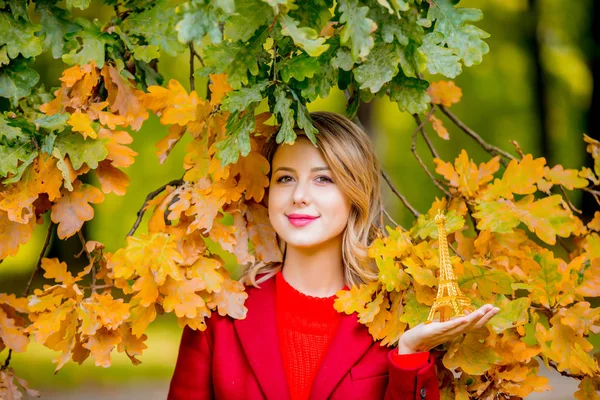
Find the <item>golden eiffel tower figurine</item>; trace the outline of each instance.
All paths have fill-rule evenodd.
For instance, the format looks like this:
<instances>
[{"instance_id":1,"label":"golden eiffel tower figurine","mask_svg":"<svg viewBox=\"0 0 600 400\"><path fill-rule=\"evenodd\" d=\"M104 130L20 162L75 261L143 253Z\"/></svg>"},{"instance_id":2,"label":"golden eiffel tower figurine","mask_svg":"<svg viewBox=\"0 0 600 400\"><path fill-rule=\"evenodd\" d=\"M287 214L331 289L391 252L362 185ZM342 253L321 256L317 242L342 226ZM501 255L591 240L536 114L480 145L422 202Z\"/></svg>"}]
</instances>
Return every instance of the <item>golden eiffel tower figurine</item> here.
<instances>
[{"instance_id":1,"label":"golden eiffel tower figurine","mask_svg":"<svg viewBox=\"0 0 600 400\"><path fill-rule=\"evenodd\" d=\"M436 312L439 312L440 322L448 321L452 315L460 315L465 311L472 312L474 311L469 298L463 295L456 280L450 259L447 240L447 235L445 227L446 217L439 209L434 220L438 227L439 259L440 275L438 285L438 292L432 308L430 310L426 323L432 322Z\"/></svg>"}]
</instances>

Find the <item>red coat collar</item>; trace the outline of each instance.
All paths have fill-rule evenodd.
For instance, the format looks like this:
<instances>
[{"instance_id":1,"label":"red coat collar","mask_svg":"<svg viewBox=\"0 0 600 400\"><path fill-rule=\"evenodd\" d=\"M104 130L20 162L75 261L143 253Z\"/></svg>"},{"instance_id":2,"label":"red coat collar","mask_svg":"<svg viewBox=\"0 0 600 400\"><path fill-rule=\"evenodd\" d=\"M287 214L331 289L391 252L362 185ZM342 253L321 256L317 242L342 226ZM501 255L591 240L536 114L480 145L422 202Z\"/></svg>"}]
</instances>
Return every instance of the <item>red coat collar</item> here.
<instances>
[{"instance_id":1,"label":"red coat collar","mask_svg":"<svg viewBox=\"0 0 600 400\"><path fill-rule=\"evenodd\" d=\"M267 399L289 399L290 397L279 346L279 339L277 334L275 300L275 279L271 278L260 284L261 288L247 287L248 297L245 304L248 309L247 317L242 320L234 320L235 329L250 365ZM339 328L332 340L322 363L315 377L311 391L310 400L327 399L347 372L363 355L373 343L373 339L365 326L358 322L357 315L353 314L341 314Z\"/></svg>"}]
</instances>

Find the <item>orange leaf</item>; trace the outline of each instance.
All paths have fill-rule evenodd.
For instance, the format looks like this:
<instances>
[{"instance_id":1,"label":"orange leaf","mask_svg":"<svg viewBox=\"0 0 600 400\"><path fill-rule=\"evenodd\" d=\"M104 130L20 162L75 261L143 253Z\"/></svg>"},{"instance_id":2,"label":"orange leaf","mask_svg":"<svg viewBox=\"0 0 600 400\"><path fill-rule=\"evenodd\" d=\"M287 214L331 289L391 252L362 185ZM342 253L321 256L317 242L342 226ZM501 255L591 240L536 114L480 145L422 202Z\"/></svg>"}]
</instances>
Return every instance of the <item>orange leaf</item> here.
<instances>
[{"instance_id":1,"label":"orange leaf","mask_svg":"<svg viewBox=\"0 0 600 400\"><path fill-rule=\"evenodd\" d=\"M443 124L442 120L437 118L432 114L430 114L428 118L428 119L432 125L433 128L437 133L439 137L445 140L450 140L448 131Z\"/></svg>"},{"instance_id":2,"label":"orange leaf","mask_svg":"<svg viewBox=\"0 0 600 400\"><path fill-rule=\"evenodd\" d=\"M197 315L197 308L204 306L205 303L201 295L196 293L205 289L206 285L204 281L198 278L190 279L185 279L177 281L169 277L160 289L160 293L163 294L162 306L166 312L170 312L174 310L177 317L195 318Z\"/></svg>"},{"instance_id":3,"label":"orange leaf","mask_svg":"<svg viewBox=\"0 0 600 400\"><path fill-rule=\"evenodd\" d=\"M18 182L6 186L3 192L0 192L0 209L5 211L9 220L15 222L22 224L27 224L31 218L35 216L35 212L33 204L38 197L38 183L36 178L37 172L30 166L24 173L22 178Z\"/></svg>"},{"instance_id":4,"label":"orange leaf","mask_svg":"<svg viewBox=\"0 0 600 400\"><path fill-rule=\"evenodd\" d=\"M213 300L208 304L210 308L217 308L219 315L223 316L228 315L233 318L238 319L245 319L248 309L243 305L248 296L244 289L244 285L238 281L233 280L227 276L224 280L222 289L219 292L213 293ZM227 271L222 273L224 273L228 275Z\"/></svg>"},{"instance_id":5,"label":"orange leaf","mask_svg":"<svg viewBox=\"0 0 600 400\"><path fill-rule=\"evenodd\" d=\"M134 158L138 153L123 144L132 143L133 139L126 131L111 131L107 129L100 129L98 134L100 138L107 139L105 146L108 152L107 159L112 160L112 165L115 167L127 168L134 162Z\"/></svg>"},{"instance_id":6,"label":"orange leaf","mask_svg":"<svg viewBox=\"0 0 600 400\"><path fill-rule=\"evenodd\" d=\"M21 245L27 243L30 239L36 223L35 219L31 218L26 224L10 221L5 211L0 210L0 260L16 254L20 246Z\"/></svg>"},{"instance_id":7,"label":"orange leaf","mask_svg":"<svg viewBox=\"0 0 600 400\"><path fill-rule=\"evenodd\" d=\"M63 82L64 82L67 87L71 87L84 76L86 72L78 65L75 65L63 71L62 76L58 79Z\"/></svg>"},{"instance_id":8,"label":"orange leaf","mask_svg":"<svg viewBox=\"0 0 600 400\"><path fill-rule=\"evenodd\" d=\"M87 184L83 184L79 181L75 181L72 193L63 188L62 196L52 207L51 218L53 222L58 224L57 234L60 239L64 239L73 235L80 230L84 222L92 219L94 215L94 210L88 203L100 203L104 200L104 196L101 191L93 186Z\"/></svg>"},{"instance_id":9,"label":"orange leaf","mask_svg":"<svg viewBox=\"0 0 600 400\"><path fill-rule=\"evenodd\" d=\"M173 148L179 141L183 136L186 130L185 126L176 125L172 125L169 129L169 134L164 138L157 143L156 146L158 149L156 153L159 159L159 163L162 165Z\"/></svg>"},{"instance_id":10,"label":"orange leaf","mask_svg":"<svg viewBox=\"0 0 600 400\"><path fill-rule=\"evenodd\" d=\"M121 77L117 69L106 63L101 72L104 79L104 83L108 93L107 101L110 103L110 111L126 118L128 124L133 129L138 131L141 127L143 122L150 116L140 100L144 98L144 94L126 81Z\"/></svg>"},{"instance_id":11,"label":"orange leaf","mask_svg":"<svg viewBox=\"0 0 600 400\"><path fill-rule=\"evenodd\" d=\"M261 201L264 195L265 189L270 184L267 175L270 169L269 161L257 151L252 151L245 157L240 157L238 162L232 166L230 171L232 176L239 174L239 179L238 184L241 190L245 190L245 196L246 200L254 199L257 203ZM255 141L251 139L252 148L256 150L256 145Z\"/></svg>"},{"instance_id":12,"label":"orange leaf","mask_svg":"<svg viewBox=\"0 0 600 400\"><path fill-rule=\"evenodd\" d=\"M251 202L245 215L248 223L248 230L250 238L254 244L256 257L257 261L261 261L266 263L271 262L278 262L282 261L282 255L277 243L276 234L271 225L266 208L259 204Z\"/></svg>"},{"instance_id":13,"label":"orange leaf","mask_svg":"<svg viewBox=\"0 0 600 400\"><path fill-rule=\"evenodd\" d=\"M441 104L449 108L451 105L459 102L462 96L462 92L461 88L457 87L453 81L443 81L432 82L427 90L433 104Z\"/></svg>"},{"instance_id":14,"label":"orange leaf","mask_svg":"<svg viewBox=\"0 0 600 400\"><path fill-rule=\"evenodd\" d=\"M109 367L112 363L110 354L116 345L120 343L122 339L121 332L118 330L109 330L105 328L101 328L94 335L89 337L87 342L83 343L83 347L88 349L95 360L95 366Z\"/></svg>"},{"instance_id":15,"label":"orange leaf","mask_svg":"<svg viewBox=\"0 0 600 400\"><path fill-rule=\"evenodd\" d=\"M56 258L48 259L50 258L42 258L41 267L45 272L44 277L48 279L52 279L67 286L71 286L79 279L75 279L71 273L67 269L67 265L65 262L61 262Z\"/></svg>"},{"instance_id":16,"label":"orange leaf","mask_svg":"<svg viewBox=\"0 0 600 400\"><path fill-rule=\"evenodd\" d=\"M535 160L531 154L526 154L521 161L515 159L511 160L501 179L496 179L493 184L489 185L482 197L483 200L492 200L501 197L509 199L513 199L513 193L522 195L531 194L537 191L536 183L544 176L544 167L546 163L545 158L541 157Z\"/></svg>"},{"instance_id":17,"label":"orange leaf","mask_svg":"<svg viewBox=\"0 0 600 400\"><path fill-rule=\"evenodd\" d=\"M222 100L228 92L232 91L233 89L227 82L227 74L209 74L210 82L209 89L210 87L211 96L210 103L213 105L220 104Z\"/></svg>"},{"instance_id":18,"label":"orange leaf","mask_svg":"<svg viewBox=\"0 0 600 400\"><path fill-rule=\"evenodd\" d=\"M130 183L129 177L122 171L114 167L110 161L104 160L99 163L97 168L95 171L102 188L102 191L107 194L113 192L117 195L121 196L125 194L126 190Z\"/></svg>"},{"instance_id":19,"label":"orange leaf","mask_svg":"<svg viewBox=\"0 0 600 400\"><path fill-rule=\"evenodd\" d=\"M457 188L462 195L467 198L471 198L475 196L483 185L492 180L495 172L500 168L498 155L486 163L481 163L478 168L473 161L469 159L467 152L463 149L455 161L453 165L438 159L434 159L436 166L436 172L443 176L448 180L450 185Z\"/></svg>"},{"instance_id":20,"label":"orange leaf","mask_svg":"<svg viewBox=\"0 0 600 400\"><path fill-rule=\"evenodd\" d=\"M38 193L47 193L49 201L53 201L61 196L60 190L64 179L61 171L58 169L57 164L58 160L55 158L42 153L36 160L35 167L38 171L37 181L38 183Z\"/></svg>"}]
</instances>

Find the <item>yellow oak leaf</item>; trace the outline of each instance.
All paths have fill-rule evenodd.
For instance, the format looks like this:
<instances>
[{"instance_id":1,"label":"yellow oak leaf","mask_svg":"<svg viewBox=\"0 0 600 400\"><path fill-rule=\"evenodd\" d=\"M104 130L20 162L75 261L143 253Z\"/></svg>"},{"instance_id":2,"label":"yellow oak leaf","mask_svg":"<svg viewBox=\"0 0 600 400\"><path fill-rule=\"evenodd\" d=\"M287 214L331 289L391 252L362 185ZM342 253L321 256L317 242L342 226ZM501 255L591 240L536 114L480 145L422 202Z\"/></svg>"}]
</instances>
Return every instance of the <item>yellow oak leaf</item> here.
<instances>
[{"instance_id":1,"label":"yellow oak leaf","mask_svg":"<svg viewBox=\"0 0 600 400\"><path fill-rule=\"evenodd\" d=\"M91 125L91 119L87 114L83 113L79 109L72 113L69 118L68 124L72 126L73 130L81 133L85 140L89 137L93 138L97 138L97 134Z\"/></svg>"},{"instance_id":2,"label":"yellow oak leaf","mask_svg":"<svg viewBox=\"0 0 600 400\"><path fill-rule=\"evenodd\" d=\"M138 304L131 308L131 330L132 334L138 338L141 338L145 336L144 333L149 324L154 321L157 315L155 305L151 304L149 307L145 307ZM131 303L134 304L135 300Z\"/></svg>"},{"instance_id":3,"label":"yellow oak leaf","mask_svg":"<svg viewBox=\"0 0 600 400\"><path fill-rule=\"evenodd\" d=\"M227 83L227 74L209 74L210 82L209 88L211 95L210 100L210 104L215 105L220 104L227 93L234 89Z\"/></svg>"},{"instance_id":4,"label":"yellow oak leaf","mask_svg":"<svg viewBox=\"0 0 600 400\"><path fill-rule=\"evenodd\" d=\"M79 65L75 65L71 67L64 70L61 77L58 79L63 82L64 82L67 87L71 87L85 75L86 73Z\"/></svg>"},{"instance_id":5,"label":"yellow oak leaf","mask_svg":"<svg viewBox=\"0 0 600 400\"><path fill-rule=\"evenodd\" d=\"M158 142L156 145L157 149L156 154L158 156L160 164L163 164L170 153L174 147L179 141L183 136L186 130L185 126L176 125L172 125L169 129L169 134Z\"/></svg>"},{"instance_id":6,"label":"yellow oak leaf","mask_svg":"<svg viewBox=\"0 0 600 400\"><path fill-rule=\"evenodd\" d=\"M110 293L101 294L93 293L90 297L83 300L80 304L77 310L79 319L82 322L80 332L86 335L94 335L99 328L104 327L110 330L116 329L126 321L130 314L129 309L129 304L125 303L123 299L114 299Z\"/></svg>"},{"instance_id":7,"label":"yellow oak leaf","mask_svg":"<svg viewBox=\"0 0 600 400\"><path fill-rule=\"evenodd\" d=\"M278 262L282 261L282 254L277 243L276 234L271 225L266 208L260 204L254 203L250 203L247 211L245 215L247 221L247 225L250 238L255 248L255 254L257 261L261 261L266 263L271 262Z\"/></svg>"},{"instance_id":8,"label":"yellow oak leaf","mask_svg":"<svg viewBox=\"0 0 600 400\"><path fill-rule=\"evenodd\" d=\"M583 278L581 284L575 289L577 294L584 296L596 297L600 296L600 258L596 258L589 261L589 266L584 270L583 274Z\"/></svg>"},{"instance_id":9,"label":"yellow oak leaf","mask_svg":"<svg viewBox=\"0 0 600 400\"><path fill-rule=\"evenodd\" d=\"M183 261L182 256L178 253L176 245L170 236L163 233L155 233L157 234L142 235L138 238L131 236L127 237L126 258L129 263L134 265L139 276L151 279L158 285L164 284L166 277L170 276L177 281L183 278L179 264ZM145 286L143 283L139 285Z\"/></svg>"},{"instance_id":10,"label":"yellow oak leaf","mask_svg":"<svg viewBox=\"0 0 600 400\"><path fill-rule=\"evenodd\" d=\"M74 277L67 269L67 264L64 262L60 262L57 258L53 258L49 259L44 257L41 262L41 267L45 272L44 277L48 279L52 279L67 286L71 286L72 285L79 280Z\"/></svg>"},{"instance_id":11,"label":"yellow oak leaf","mask_svg":"<svg viewBox=\"0 0 600 400\"><path fill-rule=\"evenodd\" d=\"M236 244L233 248L233 252L239 265L245 265L249 263L253 263L255 261L255 257L249 252L249 235L246 221L244 217L244 210L248 208L243 202L238 205L224 208L224 211L232 215L233 216L234 236Z\"/></svg>"},{"instance_id":12,"label":"yellow oak leaf","mask_svg":"<svg viewBox=\"0 0 600 400\"><path fill-rule=\"evenodd\" d=\"M222 262L215 258L200 256L198 260L188 269L188 278L192 279L197 278L203 281L204 285L203 289L210 293L219 292L222 290L224 284L225 278L219 271L222 266Z\"/></svg>"},{"instance_id":13,"label":"yellow oak leaf","mask_svg":"<svg viewBox=\"0 0 600 400\"><path fill-rule=\"evenodd\" d=\"M560 316L562 324L571 327L579 336L588 335L591 330L594 333L600 333L600 327L598 323L600 319L600 308L590 308L590 302L581 301L574 304L570 307L560 309L557 314Z\"/></svg>"},{"instance_id":14,"label":"yellow oak leaf","mask_svg":"<svg viewBox=\"0 0 600 400\"><path fill-rule=\"evenodd\" d=\"M588 144L586 148L587 152L591 154L594 160L594 171L596 176L600 176L600 141L596 140L585 134L584 135L584 141Z\"/></svg>"},{"instance_id":15,"label":"yellow oak leaf","mask_svg":"<svg viewBox=\"0 0 600 400\"><path fill-rule=\"evenodd\" d=\"M495 364L501 362L501 358L492 347L488 346L485 341L486 337L485 333L472 332L451 342L449 349L443 358L443 363L445 367L450 369L459 368L466 373L474 375L482 375Z\"/></svg>"},{"instance_id":16,"label":"yellow oak leaf","mask_svg":"<svg viewBox=\"0 0 600 400\"><path fill-rule=\"evenodd\" d=\"M399 320L402 309L402 294L397 292L389 292L380 308L380 312L377 314L372 322L368 324L369 332L374 338L381 339L381 344L384 345L396 344L406 329L407 324ZM389 296L389 311L387 300Z\"/></svg>"},{"instance_id":17,"label":"yellow oak leaf","mask_svg":"<svg viewBox=\"0 0 600 400\"><path fill-rule=\"evenodd\" d=\"M88 349L95 360L95 366L109 367L112 364L111 357L111 351L122 341L121 331L117 330L109 330L105 328L101 328L93 335L88 338L87 342L83 343L83 347Z\"/></svg>"},{"instance_id":18,"label":"yellow oak leaf","mask_svg":"<svg viewBox=\"0 0 600 400\"><path fill-rule=\"evenodd\" d=\"M235 235L235 226L225 225L221 224L218 220L215 220L211 229L209 233L209 238L220 245L222 249L232 254L237 243Z\"/></svg>"},{"instance_id":19,"label":"yellow oak leaf","mask_svg":"<svg viewBox=\"0 0 600 400\"><path fill-rule=\"evenodd\" d=\"M219 193L208 192L204 189L196 187L191 190L191 206L186 210L185 215L190 216L194 216L194 221L188 226L188 234L198 229L204 233L207 233L212 228L213 222L224 202L223 198L219 196Z\"/></svg>"},{"instance_id":20,"label":"yellow oak leaf","mask_svg":"<svg viewBox=\"0 0 600 400\"><path fill-rule=\"evenodd\" d=\"M205 102L198 97L196 92L192 91L189 95L183 86L175 79L171 79L168 84L168 88L164 88L160 86L148 86L148 93L143 96L144 105L151 110L161 116L160 120L161 124L165 125L178 124L182 126L197 119L197 106Z\"/></svg>"},{"instance_id":21,"label":"yellow oak leaf","mask_svg":"<svg viewBox=\"0 0 600 400\"><path fill-rule=\"evenodd\" d=\"M448 107L459 102L462 96L462 89L456 85L453 81L443 81L432 82L427 90L433 104L440 104Z\"/></svg>"},{"instance_id":22,"label":"yellow oak leaf","mask_svg":"<svg viewBox=\"0 0 600 400\"><path fill-rule=\"evenodd\" d=\"M30 239L34 228L36 224L35 218L30 218L26 224L11 221L5 211L0 210L0 260L17 253L20 245L27 243Z\"/></svg>"},{"instance_id":23,"label":"yellow oak leaf","mask_svg":"<svg viewBox=\"0 0 600 400\"><path fill-rule=\"evenodd\" d=\"M594 217L587 225L588 228L596 231L600 232L600 211L596 211L594 215Z\"/></svg>"},{"instance_id":24,"label":"yellow oak leaf","mask_svg":"<svg viewBox=\"0 0 600 400\"><path fill-rule=\"evenodd\" d=\"M112 161L113 166L115 167L128 168L134 161L134 157L139 154L127 146L123 146L126 144L132 143L133 139L126 131L113 131L106 129L100 129L98 134L99 138L106 139L105 146L108 152L107 159Z\"/></svg>"},{"instance_id":25,"label":"yellow oak leaf","mask_svg":"<svg viewBox=\"0 0 600 400\"><path fill-rule=\"evenodd\" d=\"M183 164L186 171L184 176L184 180L194 182L206 177L208 173L210 163L210 159L207 148L207 141L208 139L205 135L194 139L186 145L186 153L184 157Z\"/></svg>"},{"instance_id":26,"label":"yellow oak leaf","mask_svg":"<svg viewBox=\"0 0 600 400\"><path fill-rule=\"evenodd\" d=\"M100 124L114 130L119 126L127 125L128 122L126 117L121 115L116 115L112 113L107 111L102 111L110 104L106 101L90 104L87 111L88 116L93 120L99 120Z\"/></svg>"},{"instance_id":27,"label":"yellow oak leaf","mask_svg":"<svg viewBox=\"0 0 600 400\"><path fill-rule=\"evenodd\" d=\"M562 165L556 165L551 170L548 166L544 168L545 178L554 185L561 185L567 189L572 190L576 188L583 188L588 186L588 180L579 176L579 171L574 169L564 169Z\"/></svg>"},{"instance_id":28,"label":"yellow oak leaf","mask_svg":"<svg viewBox=\"0 0 600 400\"><path fill-rule=\"evenodd\" d=\"M130 182L129 176L119 169L114 167L111 161L104 160L100 162L95 170L97 178L101 185L102 191L106 194L113 192L120 197L126 193L126 188L129 186Z\"/></svg>"},{"instance_id":29,"label":"yellow oak leaf","mask_svg":"<svg viewBox=\"0 0 600 400\"><path fill-rule=\"evenodd\" d=\"M205 289L206 285L203 279L197 278L189 279L185 279L178 281L168 277L165 282L160 288L160 292L163 296L162 305L166 312L175 311L176 317L185 317L193 319L197 316L197 308L201 307L205 304L202 296L197 293Z\"/></svg>"},{"instance_id":30,"label":"yellow oak leaf","mask_svg":"<svg viewBox=\"0 0 600 400\"><path fill-rule=\"evenodd\" d=\"M92 219L94 215L94 211L89 203L100 203L105 200L103 193L98 189L93 186L87 184L83 184L79 181L75 181L72 192L65 189L62 190L62 196L52 207L51 218L53 222L58 224L57 232L59 239L64 239L70 237L80 230L84 222Z\"/></svg>"},{"instance_id":31,"label":"yellow oak leaf","mask_svg":"<svg viewBox=\"0 0 600 400\"><path fill-rule=\"evenodd\" d=\"M35 212L33 204L38 197L39 193L38 191L39 187L36 179L37 175L34 169L30 166L24 173L22 177L18 182L6 186L0 194L0 210L5 211L9 220L15 222L22 224L27 224L31 218L35 216Z\"/></svg>"},{"instance_id":32,"label":"yellow oak leaf","mask_svg":"<svg viewBox=\"0 0 600 400\"><path fill-rule=\"evenodd\" d=\"M494 183L489 185L482 197L483 200L493 200L502 197L509 199L513 199L513 194L525 195L533 193L537 191L536 183L545 176L544 169L546 162L545 158L541 157L534 160L532 154L527 154L519 161L514 159L510 162L501 179L495 179Z\"/></svg>"},{"instance_id":33,"label":"yellow oak leaf","mask_svg":"<svg viewBox=\"0 0 600 400\"><path fill-rule=\"evenodd\" d=\"M597 381L590 377L584 377L581 381L578 386L578 390L574 393L574 397L579 400L600 400L600 394L598 393L599 389L599 385Z\"/></svg>"},{"instance_id":34,"label":"yellow oak leaf","mask_svg":"<svg viewBox=\"0 0 600 400\"><path fill-rule=\"evenodd\" d=\"M140 356L147 347L148 346L144 343L147 338L145 334L138 337L132 333L131 327L123 325L119 328L122 340L118 343L117 348L118 352L125 352L130 359L134 365L138 365L142 362L135 357Z\"/></svg>"},{"instance_id":35,"label":"yellow oak leaf","mask_svg":"<svg viewBox=\"0 0 600 400\"><path fill-rule=\"evenodd\" d=\"M132 289L137 292L133 298L139 300L141 306L145 307L149 307L153 305L156 301L159 295L158 289L159 287L156 282L150 271L150 269L146 267L147 268L138 268L140 276L136 279L134 285L133 283Z\"/></svg>"},{"instance_id":36,"label":"yellow oak leaf","mask_svg":"<svg viewBox=\"0 0 600 400\"><path fill-rule=\"evenodd\" d=\"M16 316L13 309L7 305L0 304L0 348L5 346L16 352L21 352L25 351L29 343L29 339L25 332L25 327L19 323L21 319Z\"/></svg>"},{"instance_id":37,"label":"yellow oak leaf","mask_svg":"<svg viewBox=\"0 0 600 400\"><path fill-rule=\"evenodd\" d=\"M336 298L334 302L334 308L339 312L344 312L347 314L351 314L355 312L360 313L365 311L365 305L372 300L373 296L380 287L379 282L373 282L366 284L362 284L359 286L354 285L348 290L341 290L336 293Z\"/></svg>"},{"instance_id":38,"label":"yellow oak leaf","mask_svg":"<svg viewBox=\"0 0 600 400\"><path fill-rule=\"evenodd\" d=\"M462 150L460 154L454 162L454 166L450 163L445 162L436 158L434 161L436 165L436 172L443 176L448 180L450 185L457 188L462 195L467 198L473 197L479 192L483 185L494 179L494 173L498 171L499 167L499 157L497 156L486 163L482 163L478 166L471 160L470 160L466 151Z\"/></svg>"},{"instance_id":39,"label":"yellow oak leaf","mask_svg":"<svg viewBox=\"0 0 600 400\"><path fill-rule=\"evenodd\" d=\"M107 102L109 102L111 112L125 117L128 125L130 125L132 129L137 130L141 129L142 124L149 116L148 112L142 103L145 94L139 90L135 89L135 85L131 85L123 79L116 68L107 63L102 69L101 74L104 79L104 84L108 92Z\"/></svg>"},{"instance_id":40,"label":"yellow oak leaf","mask_svg":"<svg viewBox=\"0 0 600 400\"><path fill-rule=\"evenodd\" d=\"M383 301L384 295L384 291L380 290L372 301L366 303L364 309L360 311L358 315L359 319L359 322L364 324L372 322L377 314L380 312L380 307Z\"/></svg>"},{"instance_id":41,"label":"yellow oak leaf","mask_svg":"<svg viewBox=\"0 0 600 400\"><path fill-rule=\"evenodd\" d=\"M222 289L218 292L213 293L212 299L207 305L212 309L216 308L220 316L228 315L235 319L244 319L248 311L244 304L248 296L248 295L244 289L244 285L240 282L230 278L225 270L221 268L221 273L225 274Z\"/></svg>"},{"instance_id":42,"label":"yellow oak leaf","mask_svg":"<svg viewBox=\"0 0 600 400\"><path fill-rule=\"evenodd\" d=\"M245 196L246 200L254 199L258 204L262 199L265 192L265 188L269 186L269 179L267 175L270 169L269 161L256 151L250 151L246 157L240 157L238 162L232 166L230 171L233 176L239 175L239 179L238 184L241 189L245 190Z\"/></svg>"}]
</instances>

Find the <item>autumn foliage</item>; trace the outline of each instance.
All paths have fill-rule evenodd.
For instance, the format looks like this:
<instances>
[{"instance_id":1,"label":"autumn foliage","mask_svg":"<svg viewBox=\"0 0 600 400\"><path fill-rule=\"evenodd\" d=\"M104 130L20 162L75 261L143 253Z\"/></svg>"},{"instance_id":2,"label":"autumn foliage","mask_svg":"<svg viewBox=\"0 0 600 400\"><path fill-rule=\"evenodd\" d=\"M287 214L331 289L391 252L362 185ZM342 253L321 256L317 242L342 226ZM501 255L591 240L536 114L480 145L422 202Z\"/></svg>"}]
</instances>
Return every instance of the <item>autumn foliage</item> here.
<instances>
[{"instance_id":1,"label":"autumn foliage","mask_svg":"<svg viewBox=\"0 0 600 400\"><path fill-rule=\"evenodd\" d=\"M460 101L463 92L451 81L434 78L431 84L424 76L456 78L464 66L478 64L488 50L485 32L471 24L482 18L480 10L459 8L451 0L340 1L314 0L296 4L292 0L211 1L193 0L173 7L165 2L105 1L115 9L115 16L103 26L78 18L48 1L35 4L42 21L36 25L18 2L0 2L0 95L11 103L0 115L0 260L15 255L48 213L51 221L48 233L64 240L77 234L88 263L84 270L75 274L64 261L44 257L45 246L32 274L41 273L47 284L19 295L0 293L0 350L8 359L0 369L0 398L21 398L23 390L35 394L9 365L11 352L24 352L32 339L55 351L56 372L69 361L81 363L91 356L97 366L110 367L112 352L123 352L137 365L143 357L147 327L161 314L174 312L180 325L202 330L213 312L241 319L246 315L244 286L232 277L222 258L209 250L209 243L231 254L240 266L281 261L275 233L270 226L264 199L269 164L259 150L272 135L278 143L292 143L299 127L314 141L316 134L306 104L336 87L348 93L347 115L354 117L360 102L385 95L423 122L413 134L413 141L431 127L442 139L452 139L439 113L458 121L448 108ZM423 215L416 212L413 227L388 226L368 251L379 267L379 281L339 292L335 305L339 312L354 313L382 345L395 345L405 330L425 321L436 294L439 268L435 214L444 211L454 270L461 289L476 306L491 302L502 309L485 328L440 347L438 371L444 398L524 398L533 391L550 390L546 378L538 376L539 362L581 381L577 399L599 398L600 372L588 335L600 332L600 311L589 302L600 293L600 212L590 221L583 221L568 197L568 191L586 190L599 199L600 143L584 135L594 168L566 169L519 151L517 156L482 142L492 158L477 165L464 150L453 160L434 159L435 171L428 171L434 184L444 193ZM158 161L162 164L185 134L190 136L182 163L186 172L149 195L139 214L150 213L147 234L136 234L137 220L124 248L109 250L101 243L82 237L81 226L94 218L94 206L110 195L125 196L130 179L124 170L135 162L131 132L139 130L152 112L165 127L165 137L156 144ZM174 79L163 85L156 63L161 51L173 55L190 50L190 92ZM31 59L46 50L66 63L60 87L47 94L30 65ZM67 7L88 8L90 1L66 1ZM208 83L205 97L195 90L196 80ZM268 111L257 113L260 103L268 105ZM99 185L86 183L93 174ZM149 27L146 21L162 22Z\"/></svg>"}]
</instances>

